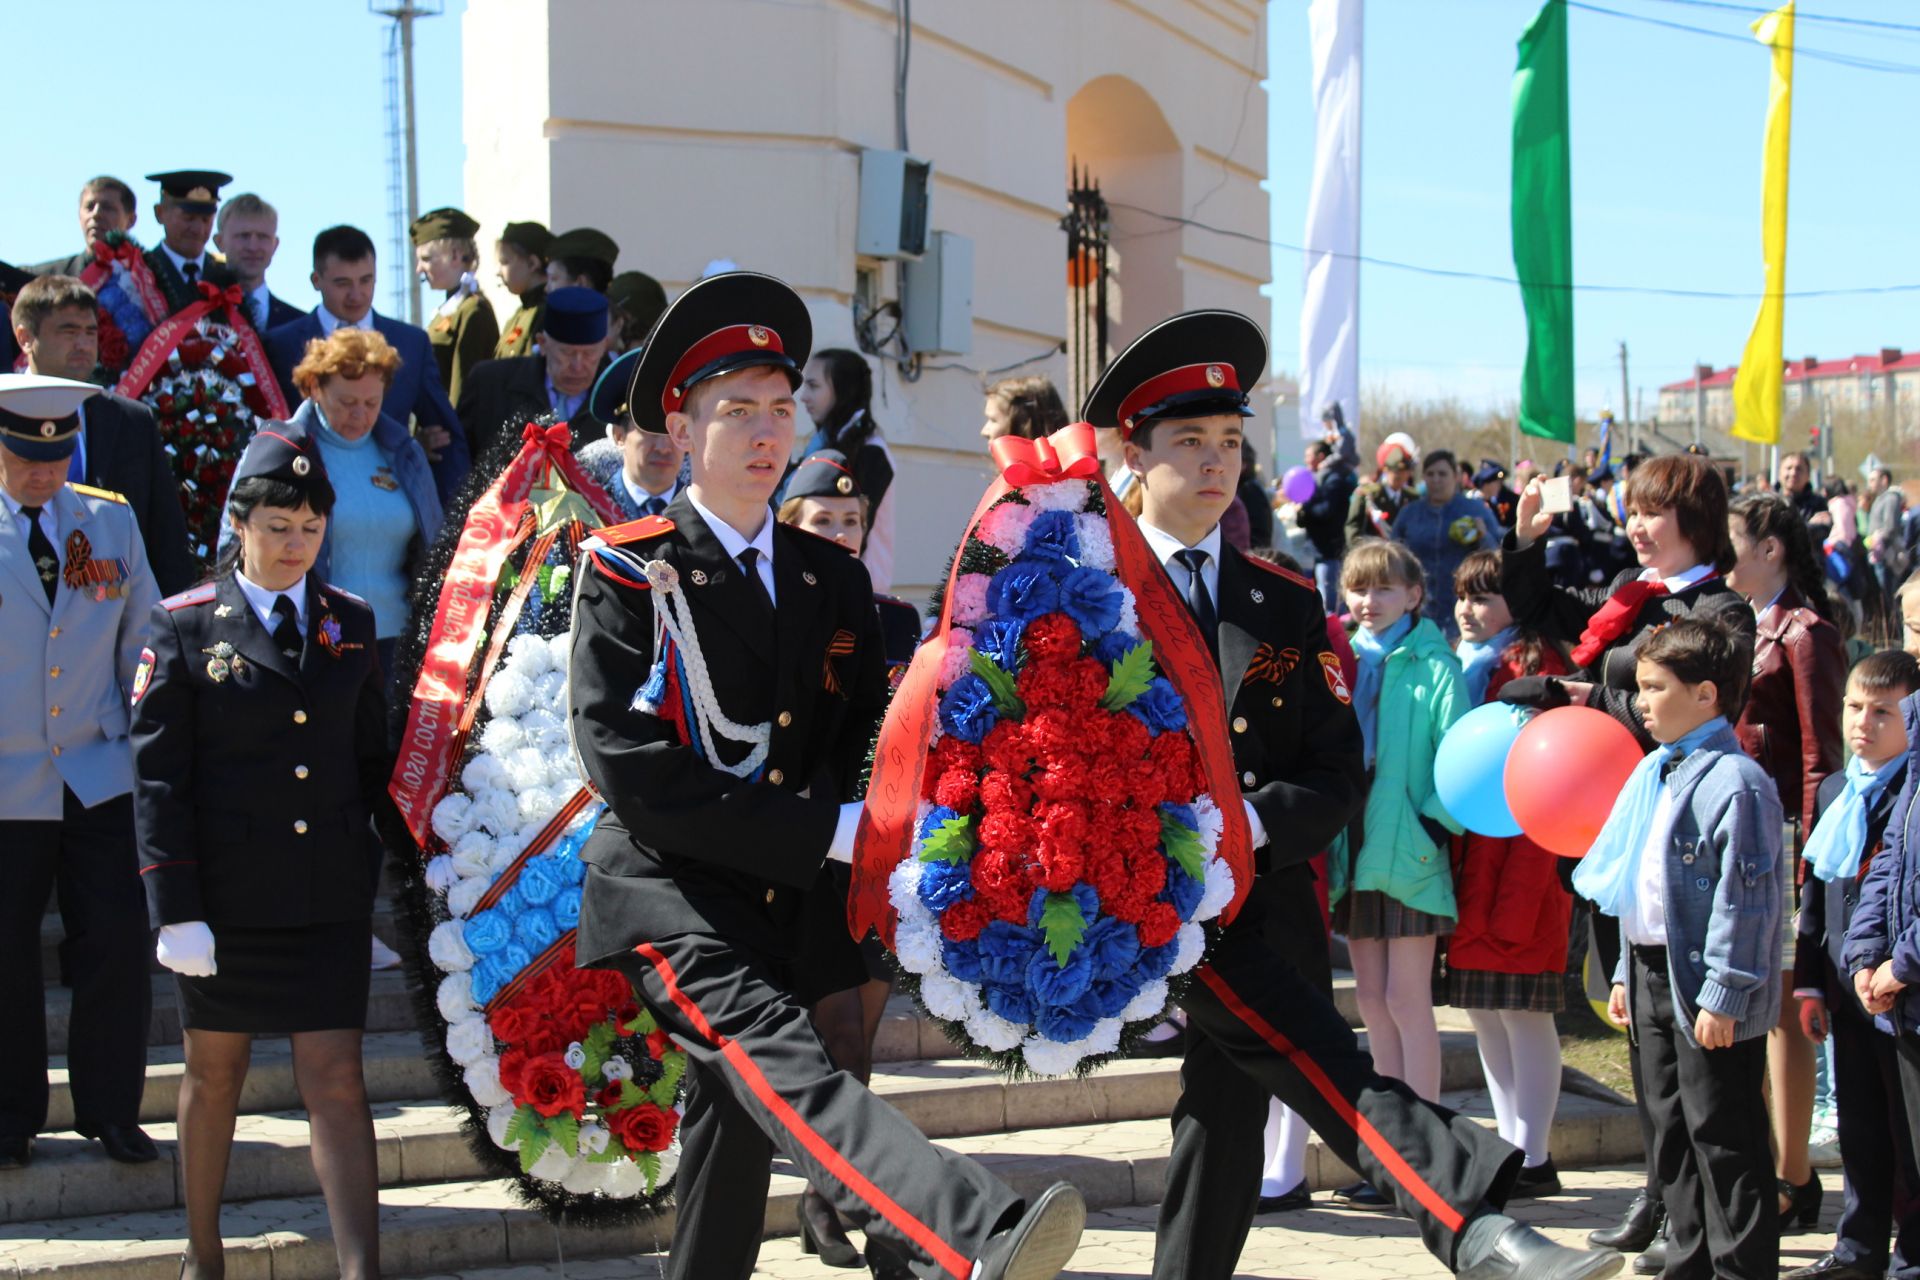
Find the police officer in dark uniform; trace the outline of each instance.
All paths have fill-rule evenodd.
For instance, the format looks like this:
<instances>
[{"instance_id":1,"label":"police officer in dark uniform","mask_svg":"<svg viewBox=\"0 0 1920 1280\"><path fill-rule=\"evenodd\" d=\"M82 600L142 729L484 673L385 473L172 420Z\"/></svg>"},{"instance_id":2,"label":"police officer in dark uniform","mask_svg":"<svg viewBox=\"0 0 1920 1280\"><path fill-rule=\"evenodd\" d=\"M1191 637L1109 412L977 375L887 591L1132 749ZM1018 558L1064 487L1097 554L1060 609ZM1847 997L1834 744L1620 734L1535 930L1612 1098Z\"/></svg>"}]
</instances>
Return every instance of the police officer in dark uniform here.
<instances>
[{"instance_id":1,"label":"police officer in dark uniform","mask_svg":"<svg viewBox=\"0 0 1920 1280\"><path fill-rule=\"evenodd\" d=\"M76 1129L121 1162L156 1160L158 1151L138 1126L151 995L133 842L133 766L127 710L156 589L132 511L119 495L66 481L70 460L81 436L80 406L101 389L91 384L41 375L0 374L0 707L0 1078L0 1171L28 1165L49 1104L40 921L56 885L64 933L60 966L72 994L68 1046Z\"/></svg>"},{"instance_id":2,"label":"police officer in dark uniform","mask_svg":"<svg viewBox=\"0 0 1920 1280\"><path fill-rule=\"evenodd\" d=\"M811 1001L861 980L860 958L844 925L844 903L824 871L828 858L849 859L860 806L848 804L885 702L885 662L867 574L843 548L778 524L767 507L793 443L798 373L812 342L807 308L789 286L769 276L735 271L696 282L670 306L648 340L628 399L637 427L669 433L692 452L692 483L664 513L600 532L582 561L573 620L569 724L586 777L610 806L581 853L588 866L576 949L584 964L618 970L690 1058L671 1276L684 1280L744 1280L755 1268L771 1156L777 1148L881 1252L951 1280L1048 1280L1077 1245L1085 1207L1072 1187L1060 1183L1026 1204L973 1162L941 1150L831 1060L807 1017Z\"/></svg>"},{"instance_id":3,"label":"police officer in dark uniform","mask_svg":"<svg viewBox=\"0 0 1920 1280\"><path fill-rule=\"evenodd\" d=\"M1143 496L1141 530L1212 646L1223 678L1228 724L1259 873L1239 915L1216 934L1181 1003L1188 1016L1188 1045L1157 1239L1154 1275L1165 1280L1225 1280L1233 1273L1259 1198L1263 1124L1270 1095L1300 1113L1339 1157L1399 1202L1435 1256L1471 1280L1573 1280L1617 1272L1620 1255L1569 1250L1499 1212L1521 1163L1521 1153L1478 1124L1421 1099L1401 1081L1380 1076L1331 1001L1276 941L1314 911L1310 889L1291 869L1314 857L1360 811L1364 792L1361 737L1337 658L1327 647L1324 612L1310 580L1247 557L1222 541L1218 522L1236 493L1247 394L1266 369L1266 339L1256 323L1231 311L1196 311L1175 317L1143 333L1104 373L1081 411L1087 423L1123 432L1126 462Z\"/></svg>"},{"instance_id":4,"label":"police officer in dark uniform","mask_svg":"<svg viewBox=\"0 0 1920 1280\"><path fill-rule=\"evenodd\" d=\"M159 603L133 694L139 859L160 961L177 974L187 1062L178 1123L189 1234L185 1274L221 1274L220 1203L240 1093L254 1035L291 1035L295 1069L310 1116L314 1162L329 1208L342 1277L378 1276L377 1166L360 1058L368 998L371 916L381 854L369 817L386 799L385 680L376 660L374 616L367 604L311 575L335 498L316 444L295 425L265 423L237 465L227 507L236 535L208 583Z\"/></svg>"},{"instance_id":5,"label":"police officer in dark uniform","mask_svg":"<svg viewBox=\"0 0 1920 1280\"><path fill-rule=\"evenodd\" d=\"M161 198L153 211L164 232L161 243L145 252L145 258L166 301L169 316L202 299L197 286L202 282L229 283L234 279L222 259L206 250L220 201L219 190L234 180L230 175L215 171L184 170L146 175L147 180L160 184Z\"/></svg>"}]
</instances>

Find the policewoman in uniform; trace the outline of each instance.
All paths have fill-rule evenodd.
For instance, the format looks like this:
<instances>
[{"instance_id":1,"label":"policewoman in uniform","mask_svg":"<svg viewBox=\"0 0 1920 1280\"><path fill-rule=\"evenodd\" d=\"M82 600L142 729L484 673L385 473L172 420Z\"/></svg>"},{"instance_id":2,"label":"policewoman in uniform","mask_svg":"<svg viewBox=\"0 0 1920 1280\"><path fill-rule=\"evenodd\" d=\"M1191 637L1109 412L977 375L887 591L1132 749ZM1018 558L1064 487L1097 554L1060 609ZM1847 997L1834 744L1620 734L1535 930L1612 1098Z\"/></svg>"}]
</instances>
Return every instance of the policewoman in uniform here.
<instances>
[{"instance_id":1,"label":"policewoman in uniform","mask_svg":"<svg viewBox=\"0 0 1920 1280\"><path fill-rule=\"evenodd\" d=\"M1268 1098L1276 1098L1304 1118L1340 1158L1397 1201L1436 1258L1470 1280L1581 1280L1618 1271L1620 1255L1569 1250L1501 1213L1522 1155L1483 1127L1420 1098L1401 1081L1380 1076L1324 990L1290 953L1288 931L1321 928L1310 885L1294 870L1325 848L1360 810L1363 794L1361 734L1315 587L1308 579L1247 557L1223 541L1219 524L1236 492L1248 391L1266 369L1266 337L1254 322L1234 312L1186 312L1148 330L1108 367L1081 411L1088 424L1119 429L1142 504L1141 531L1206 638L1223 678L1226 719L1255 851L1257 877L1239 915L1223 930L1210 925L1209 953L1180 1002L1187 1015L1188 1042L1152 1273L1161 1280L1225 1280L1233 1274L1257 1205Z\"/></svg>"},{"instance_id":2,"label":"policewoman in uniform","mask_svg":"<svg viewBox=\"0 0 1920 1280\"><path fill-rule=\"evenodd\" d=\"M298 426L262 424L236 468L227 514L237 536L206 583L156 606L133 697L139 859L160 961L177 974L186 1056L178 1125L189 1239L183 1275L222 1276L220 1205L238 1104L254 1035L291 1035L296 1079L309 1112L313 1163L326 1198L342 1278L364 1280L379 1275L374 1137L361 1068L373 900L381 856L369 816L386 798L385 708L372 611L357 598L317 580L311 572L335 498L316 444Z\"/></svg>"},{"instance_id":3,"label":"policewoman in uniform","mask_svg":"<svg viewBox=\"0 0 1920 1280\"><path fill-rule=\"evenodd\" d=\"M59 966L72 993L68 1048L76 1129L120 1162L155 1160L156 1147L138 1127L151 996L133 839L133 766L127 708L156 590L134 516L122 497L65 480L82 429L78 407L100 388L52 376L0 374L0 973L0 1171L25 1167L33 1157L35 1134L46 1124L49 1098L41 940L41 918L56 885L64 932Z\"/></svg>"},{"instance_id":4,"label":"policewoman in uniform","mask_svg":"<svg viewBox=\"0 0 1920 1280\"><path fill-rule=\"evenodd\" d=\"M788 1157L841 1218L866 1231L872 1260L954 1280L1050 1280L1072 1255L1086 1212L1076 1191L1060 1183L1026 1204L974 1162L941 1150L830 1058L808 1016L819 995L858 984L863 972L826 861L849 859L860 807L849 801L886 700L885 663L868 575L844 548L777 523L768 505L794 443L797 375L812 342L806 304L781 280L735 271L696 282L668 308L646 343L628 399L637 427L669 434L692 453L692 483L663 514L602 531L585 545L573 618L569 725L585 775L609 807L581 852L588 865L576 950L584 965L618 970L690 1057L675 1231L667 1271L676 1280L745 1280L755 1269L772 1153Z\"/></svg>"}]
</instances>

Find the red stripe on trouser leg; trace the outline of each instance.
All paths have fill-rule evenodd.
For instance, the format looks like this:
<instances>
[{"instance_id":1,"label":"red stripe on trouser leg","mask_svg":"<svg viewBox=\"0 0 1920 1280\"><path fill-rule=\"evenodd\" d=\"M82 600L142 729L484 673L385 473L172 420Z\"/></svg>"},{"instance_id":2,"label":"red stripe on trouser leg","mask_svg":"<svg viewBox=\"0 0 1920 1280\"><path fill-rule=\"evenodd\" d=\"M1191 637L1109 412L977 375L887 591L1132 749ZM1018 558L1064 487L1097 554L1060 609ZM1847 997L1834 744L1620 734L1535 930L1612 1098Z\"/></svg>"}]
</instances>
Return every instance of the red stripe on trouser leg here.
<instances>
[{"instance_id":1,"label":"red stripe on trouser leg","mask_svg":"<svg viewBox=\"0 0 1920 1280\"><path fill-rule=\"evenodd\" d=\"M1197 970L1198 977L1229 1011L1291 1062L1381 1163L1391 1177L1412 1194L1444 1227L1457 1234L1464 1226L1465 1218L1420 1177L1385 1137L1340 1092L1318 1064L1244 1002L1209 965Z\"/></svg>"},{"instance_id":2,"label":"red stripe on trouser leg","mask_svg":"<svg viewBox=\"0 0 1920 1280\"><path fill-rule=\"evenodd\" d=\"M800 1116L777 1091L740 1044L718 1034L691 998L681 989L676 972L665 956L650 944L642 944L634 950L655 969L670 999L703 1038L710 1042L735 1069L754 1095L823 1167L958 1280L968 1280L974 1264L872 1183Z\"/></svg>"}]
</instances>

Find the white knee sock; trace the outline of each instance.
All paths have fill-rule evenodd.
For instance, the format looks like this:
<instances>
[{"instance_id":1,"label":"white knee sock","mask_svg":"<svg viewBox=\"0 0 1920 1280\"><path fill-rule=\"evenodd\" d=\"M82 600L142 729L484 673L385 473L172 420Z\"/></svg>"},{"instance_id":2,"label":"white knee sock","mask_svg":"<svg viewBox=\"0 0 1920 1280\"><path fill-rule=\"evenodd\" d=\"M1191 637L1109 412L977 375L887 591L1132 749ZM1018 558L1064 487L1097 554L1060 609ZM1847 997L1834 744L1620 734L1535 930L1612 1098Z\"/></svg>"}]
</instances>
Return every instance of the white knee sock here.
<instances>
[{"instance_id":1,"label":"white knee sock","mask_svg":"<svg viewBox=\"0 0 1920 1280\"><path fill-rule=\"evenodd\" d=\"M1264 1160L1261 1196L1279 1196L1292 1190L1305 1179L1304 1160L1310 1129L1299 1115L1276 1100L1270 1098L1268 1115L1263 1134Z\"/></svg>"}]
</instances>

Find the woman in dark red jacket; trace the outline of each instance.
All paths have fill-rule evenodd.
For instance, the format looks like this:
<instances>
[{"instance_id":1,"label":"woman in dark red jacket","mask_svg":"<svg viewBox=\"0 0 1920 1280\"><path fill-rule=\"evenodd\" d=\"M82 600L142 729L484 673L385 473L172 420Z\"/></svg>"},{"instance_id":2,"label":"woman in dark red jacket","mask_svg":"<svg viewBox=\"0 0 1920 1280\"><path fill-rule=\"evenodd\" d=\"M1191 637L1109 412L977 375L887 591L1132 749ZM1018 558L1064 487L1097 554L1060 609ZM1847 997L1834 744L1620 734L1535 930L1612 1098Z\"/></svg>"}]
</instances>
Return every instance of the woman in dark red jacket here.
<instances>
[{"instance_id":1,"label":"woman in dark red jacket","mask_svg":"<svg viewBox=\"0 0 1920 1280\"><path fill-rule=\"evenodd\" d=\"M1774 778L1785 817L1801 829L1793 847L1796 854L1811 823L1821 782L1842 767L1841 719L1847 664L1840 632L1817 611L1825 600L1823 571L1805 522L1789 503L1773 493L1754 493L1733 502L1728 519L1736 560L1727 582L1749 600L1757 617L1752 682L1736 731L1745 750ZM1822 1188L1810 1165L1808 1148L1815 1087L1814 1047L1799 1027L1797 1003L1788 983L1778 1024L1768 1037L1771 1112L1783 1228L1809 1229L1818 1218ZM1796 872L1806 865L1795 856Z\"/></svg>"}]
</instances>

